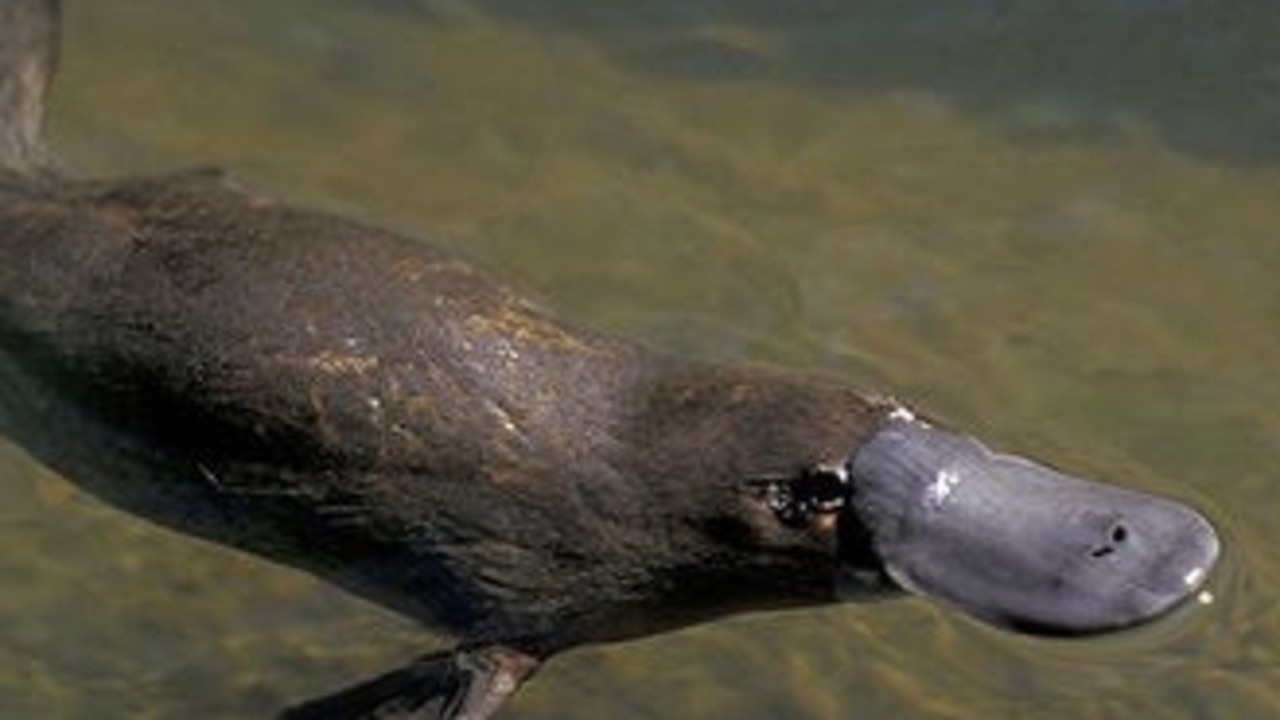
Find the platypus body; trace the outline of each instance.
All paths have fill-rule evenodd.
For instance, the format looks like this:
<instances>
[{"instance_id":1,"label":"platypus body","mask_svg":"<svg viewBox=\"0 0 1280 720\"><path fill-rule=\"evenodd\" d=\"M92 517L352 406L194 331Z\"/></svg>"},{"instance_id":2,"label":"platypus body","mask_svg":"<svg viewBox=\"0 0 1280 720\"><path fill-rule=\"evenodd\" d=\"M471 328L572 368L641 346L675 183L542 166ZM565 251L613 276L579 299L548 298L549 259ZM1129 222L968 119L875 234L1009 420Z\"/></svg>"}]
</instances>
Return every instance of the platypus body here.
<instances>
[{"instance_id":1,"label":"platypus body","mask_svg":"<svg viewBox=\"0 0 1280 720\"><path fill-rule=\"evenodd\" d=\"M559 320L469 266L422 243L346 219L286 205L236 187L214 171L105 182L78 180L59 168L39 139L43 95L56 58L58 7L54 0L0 0L0 429L47 465L105 500L170 528L306 569L351 591L459 637L460 646L286 713L297 718L486 718L548 657L576 645L644 636L738 612L802 606L905 592L934 597L1002 627L1052 634L1087 634L1135 625L1163 614L1197 591L1219 548L1210 524L1184 505L1063 475L922 420L901 406L835 382L675 358Z\"/></svg>"},{"instance_id":2,"label":"platypus body","mask_svg":"<svg viewBox=\"0 0 1280 720\"><path fill-rule=\"evenodd\" d=\"M749 607L829 595L837 561L829 539L780 527L748 481L824 465L838 466L884 412L855 392L775 376L683 363L558 322L468 267L418 243L337 218L257 200L209 174L147 180L0 190L0 225L6 262L0 269L5 358L3 416L4 429L56 469L112 502L177 529L302 565L419 618L438 620L473 637L559 644L628 633L609 619L622 609L644 634L671 623L646 608L661 587L663 615L715 615L705 603L739 582L727 601ZM729 547L762 541L777 551L737 555ZM706 543L708 535L728 541L724 551Z\"/></svg>"}]
</instances>

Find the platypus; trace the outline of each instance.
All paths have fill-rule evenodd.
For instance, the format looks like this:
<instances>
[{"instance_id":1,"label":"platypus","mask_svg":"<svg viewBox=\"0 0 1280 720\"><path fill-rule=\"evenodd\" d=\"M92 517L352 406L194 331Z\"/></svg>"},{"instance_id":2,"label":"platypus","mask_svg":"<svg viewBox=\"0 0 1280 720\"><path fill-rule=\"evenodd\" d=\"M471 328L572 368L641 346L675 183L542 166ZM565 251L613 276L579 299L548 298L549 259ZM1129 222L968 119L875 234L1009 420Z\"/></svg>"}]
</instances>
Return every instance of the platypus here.
<instances>
[{"instance_id":1,"label":"platypus","mask_svg":"<svg viewBox=\"0 0 1280 720\"><path fill-rule=\"evenodd\" d=\"M57 61L58 0L0 0L0 431L40 461L105 501L163 526L297 567L457 638L457 645L355 686L284 710L289 718L487 719L546 660L575 646L642 637L734 614L900 595L929 597L1003 628L1050 635L1086 635L1130 627L1161 616L1199 591L1220 547L1211 523L1182 503L1073 477L1024 458L1005 455L898 402L839 381L779 370L677 357L562 320L474 268L424 242L249 192L210 170L111 180L81 179L61 165L41 139L44 98Z\"/></svg>"}]
</instances>

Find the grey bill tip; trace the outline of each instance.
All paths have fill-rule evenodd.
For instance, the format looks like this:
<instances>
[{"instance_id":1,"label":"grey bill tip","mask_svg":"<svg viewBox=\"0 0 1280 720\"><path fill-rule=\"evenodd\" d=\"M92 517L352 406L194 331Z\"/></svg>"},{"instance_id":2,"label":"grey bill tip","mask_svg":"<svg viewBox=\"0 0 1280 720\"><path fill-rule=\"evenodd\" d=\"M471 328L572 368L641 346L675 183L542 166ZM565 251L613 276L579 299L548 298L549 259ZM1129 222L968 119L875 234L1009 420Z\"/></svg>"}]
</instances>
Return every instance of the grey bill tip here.
<instances>
[{"instance_id":1,"label":"grey bill tip","mask_svg":"<svg viewBox=\"0 0 1280 720\"><path fill-rule=\"evenodd\" d=\"M1170 500L1076 478L1019 457L994 453L974 439L934 428L912 418L894 416L852 457L853 509L870 531L872 542L889 576L906 590L941 600L987 622L1019 631L1053 635L1084 635L1126 628L1157 618L1198 592L1218 557L1219 543L1212 525L1195 510Z\"/></svg>"}]
</instances>

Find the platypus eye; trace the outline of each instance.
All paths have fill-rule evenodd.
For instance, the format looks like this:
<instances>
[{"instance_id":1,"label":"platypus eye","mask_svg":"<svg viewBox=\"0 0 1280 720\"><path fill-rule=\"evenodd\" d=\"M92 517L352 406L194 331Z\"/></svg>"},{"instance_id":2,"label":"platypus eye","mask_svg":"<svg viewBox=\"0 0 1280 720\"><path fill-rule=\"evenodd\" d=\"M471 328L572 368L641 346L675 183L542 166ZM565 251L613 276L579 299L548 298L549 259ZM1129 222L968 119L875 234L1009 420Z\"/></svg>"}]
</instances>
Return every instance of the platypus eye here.
<instances>
[{"instance_id":1,"label":"platypus eye","mask_svg":"<svg viewBox=\"0 0 1280 720\"><path fill-rule=\"evenodd\" d=\"M844 467L815 466L804 470L794 477L762 478L752 483L763 490L763 500L774 513L780 523L790 528L801 529L810 527L816 518L835 514L843 508L849 493L848 474Z\"/></svg>"}]
</instances>

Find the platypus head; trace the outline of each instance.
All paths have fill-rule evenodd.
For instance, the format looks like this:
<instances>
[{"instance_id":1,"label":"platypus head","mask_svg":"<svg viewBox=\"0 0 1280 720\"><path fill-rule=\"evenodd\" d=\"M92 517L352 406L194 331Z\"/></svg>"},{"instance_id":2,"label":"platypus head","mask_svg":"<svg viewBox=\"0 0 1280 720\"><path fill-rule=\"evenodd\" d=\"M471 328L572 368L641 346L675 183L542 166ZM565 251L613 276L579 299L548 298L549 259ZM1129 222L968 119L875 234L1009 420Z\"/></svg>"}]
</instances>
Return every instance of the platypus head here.
<instances>
[{"instance_id":1,"label":"platypus head","mask_svg":"<svg viewBox=\"0 0 1280 720\"><path fill-rule=\"evenodd\" d=\"M1213 527L1196 511L1172 501L1072 477L1019 457L994 453L974 439L938 429L899 410L854 451L846 466L829 480L826 502L836 502L836 483L848 487L839 512L840 547L852 587L887 582L913 593L938 599L990 623L1025 632L1056 635L1085 635L1133 626L1158 617L1198 592L1216 559L1219 546Z\"/></svg>"}]
</instances>

